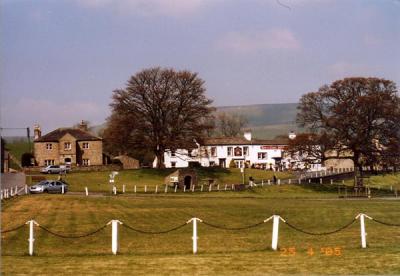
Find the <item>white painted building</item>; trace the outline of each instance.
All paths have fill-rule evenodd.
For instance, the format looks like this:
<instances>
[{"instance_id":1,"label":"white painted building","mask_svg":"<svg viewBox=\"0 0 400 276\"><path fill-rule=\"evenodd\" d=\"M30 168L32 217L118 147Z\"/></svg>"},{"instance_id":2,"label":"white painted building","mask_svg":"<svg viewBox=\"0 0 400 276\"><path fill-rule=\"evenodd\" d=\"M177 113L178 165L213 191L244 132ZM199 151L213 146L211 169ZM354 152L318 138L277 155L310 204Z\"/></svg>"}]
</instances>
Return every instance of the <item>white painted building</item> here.
<instances>
[{"instance_id":1,"label":"white painted building","mask_svg":"<svg viewBox=\"0 0 400 276\"><path fill-rule=\"evenodd\" d=\"M196 148L190 150L184 149L179 149L175 151L167 150L164 155L164 163L166 168L182 168L191 166L193 164L199 164L204 167L217 166L226 168L231 167L243 167L246 163L246 167L253 167L257 168L278 170L290 168L296 165L297 160L293 160L284 152L288 149L289 138L292 139L296 136L292 132L288 138L268 140L254 139L252 137L251 132L246 132L243 137L220 137L206 138L201 146L199 143Z\"/></svg>"}]
</instances>

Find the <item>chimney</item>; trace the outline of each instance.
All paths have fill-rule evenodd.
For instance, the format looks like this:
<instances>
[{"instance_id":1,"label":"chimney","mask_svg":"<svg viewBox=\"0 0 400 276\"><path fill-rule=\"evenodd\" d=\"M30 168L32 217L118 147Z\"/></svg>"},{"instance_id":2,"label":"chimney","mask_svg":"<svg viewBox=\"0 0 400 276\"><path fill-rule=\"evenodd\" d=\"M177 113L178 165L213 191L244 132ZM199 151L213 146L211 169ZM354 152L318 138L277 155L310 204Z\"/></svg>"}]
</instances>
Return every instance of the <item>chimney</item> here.
<instances>
[{"instance_id":1,"label":"chimney","mask_svg":"<svg viewBox=\"0 0 400 276\"><path fill-rule=\"evenodd\" d=\"M34 126L34 140L39 139L41 136L41 129L39 125L37 124L35 125Z\"/></svg>"},{"instance_id":2,"label":"chimney","mask_svg":"<svg viewBox=\"0 0 400 276\"><path fill-rule=\"evenodd\" d=\"M251 131L245 131L244 134L244 138L249 141L253 140L252 139L252 135Z\"/></svg>"},{"instance_id":3,"label":"chimney","mask_svg":"<svg viewBox=\"0 0 400 276\"><path fill-rule=\"evenodd\" d=\"M290 131L289 135L288 136L290 140L294 140L296 137L296 135L294 131Z\"/></svg>"},{"instance_id":4,"label":"chimney","mask_svg":"<svg viewBox=\"0 0 400 276\"><path fill-rule=\"evenodd\" d=\"M88 131L88 125L86 121L82 120L81 123L80 123L78 128L83 131Z\"/></svg>"}]
</instances>

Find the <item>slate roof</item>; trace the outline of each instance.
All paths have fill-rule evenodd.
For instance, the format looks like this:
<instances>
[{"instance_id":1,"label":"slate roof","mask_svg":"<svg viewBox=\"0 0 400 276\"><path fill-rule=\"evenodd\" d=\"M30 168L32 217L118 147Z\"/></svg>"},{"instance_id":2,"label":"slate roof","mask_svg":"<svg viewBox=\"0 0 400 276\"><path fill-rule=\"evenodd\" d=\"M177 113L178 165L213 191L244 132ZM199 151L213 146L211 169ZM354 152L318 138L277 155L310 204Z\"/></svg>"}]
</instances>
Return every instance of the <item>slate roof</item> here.
<instances>
[{"instance_id":1,"label":"slate roof","mask_svg":"<svg viewBox=\"0 0 400 276\"><path fill-rule=\"evenodd\" d=\"M99 137L97 137L85 131L79 129L73 128L59 128L35 140L34 142L58 142L63 136L67 134L67 133L76 138L77 141L96 141L103 140Z\"/></svg>"},{"instance_id":2,"label":"slate roof","mask_svg":"<svg viewBox=\"0 0 400 276\"><path fill-rule=\"evenodd\" d=\"M211 138L205 138L203 142L204 145L288 145L289 141L289 139L288 138L267 140L263 139L253 139L249 141L243 137L213 137Z\"/></svg>"}]
</instances>

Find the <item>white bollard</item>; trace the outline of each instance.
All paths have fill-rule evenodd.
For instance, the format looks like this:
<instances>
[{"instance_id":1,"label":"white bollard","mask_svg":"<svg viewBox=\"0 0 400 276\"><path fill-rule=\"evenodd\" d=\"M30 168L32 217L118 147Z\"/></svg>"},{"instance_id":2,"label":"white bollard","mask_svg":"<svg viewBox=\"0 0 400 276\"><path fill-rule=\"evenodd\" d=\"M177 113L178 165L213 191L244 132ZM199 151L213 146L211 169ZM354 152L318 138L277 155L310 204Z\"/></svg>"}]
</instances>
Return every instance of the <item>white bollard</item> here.
<instances>
[{"instance_id":1,"label":"white bollard","mask_svg":"<svg viewBox=\"0 0 400 276\"><path fill-rule=\"evenodd\" d=\"M286 221L283 219L278 215L274 215L269 218L265 220L264 219L264 223L272 219L273 219L273 228L272 239L271 248L275 251L277 250L278 246L279 228L279 220L281 220L284 222Z\"/></svg>"},{"instance_id":2,"label":"white bollard","mask_svg":"<svg viewBox=\"0 0 400 276\"><path fill-rule=\"evenodd\" d=\"M271 182L268 178L267 183L269 185L271 185Z\"/></svg>"},{"instance_id":3,"label":"white bollard","mask_svg":"<svg viewBox=\"0 0 400 276\"><path fill-rule=\"evenodd\" d=\"M301 178L298 179L298 184L301 184Z\"/></svg>"},{"instance_id":4,"label":"white bollard","mask_svg":"<svg viewBox=\"0 0 400 276\"><path fill-rule=\"evenodd\" d=\"M86 186L85 189L86 196L88 196L88 188Z\"/></svg>"},{"instance_id":5,"label":"white bollard","mask_svg":"<svg viewBox=\"0 0 400 276\"><path fill-rule=\"evenodd\" d=\"M212 184L209 184L209 192L213 191L212 190Z\"/></svg>"},{"instance_id":6,"label":"white bollard","mask_svg":"<svg viewBox=\"0 0 400 276\"><path fill-rule=\"evenodd\" d=\"M291 179L289 179L288 182L288 184L291 184Z\"/></svg>"},{"instance_id":7,"label":"white bollard","mask_svg":"<svg viewBox=\"0 0 400 276\"><path fill-rule=\"evenodd\" d=\"M192 188L192 192L196 191L195 190L195 185L193 183Z\"/></svg>"},{"instance_id":8,"label":"white bollard","mask_svg":"<svg viewBox=\"0 0 400 276\"><path fill-rule=\"evenodd\" d=\"M28 194L28 185L25 185L25 194Z\"/></svg>"},{"instance_id":9,"label":"white bollard","mask_svg":"<svg viewBox=\"0 0 400 276\"><path fill-rule=\"evenodd\" d=\"M117 254L118 250L118 224L122 224L123 223L118 220L111 220L111 221L107 223L107 225L111 224L112 226L112 252L115 256Z\"/></svg>"},{"instance_id":10,"label":"white bollard","mask_svg":"<svg viewBox=\"0 0 400 276\"><path fill-rule=\"evenodd\" d=\"M226 192L227 190L227 184L225 184L225 188L224 188Z\"/></svg>"},{"instance_id":11,"label":"white bollard","mask_svg":"<svg viewBox=\"0 0 400 276\"><path fill-rule=\"evenodd\" d=\"M322 178L320 178L320 184L324 183L323 182Z\"/></svg>"},{"instance_id":12,"label":"white bollard","mask_svg":"<svg viewBox=\"0 0 400 276\"><path fill-rule=\"evenodd\" d=\"M333 183L333 179L331 179L330 182L331 186Z\"/></svg>"},{"instance_id":13,"label":"white bollard","mask_svg":"<svg viewBox=\"0 0 400 276\"><path fill-rule=\"evenodd\" d=\"M356 219L360 218L360 226L361 242L361 246L362 248L366 248L367 244L366 240L366 236L367 234L365 230L365 217L372 219L372 218L364 214L358 214L356 217Z\"/></svg>"},{"instance_id":14,"label":"white bollard","mask_svg":"<svg viewBox=\"0 0 400 276\"><path fill-rule=\"evenodd\" d=\"M201 186L201 192L203 192L203 183Z\"/></svg>"},{"instance_id":15,"label":"white bollard","mask_svg":"<svg viewBox=\"0 0 400 276\"><path fill-rule=\"evenodd\" d=\"M264 182L263 178L261 183L262 187L264 186Z\"/></svg>"},{"instance_id":16,"label":"white bollard","mask_svg":"<svg viewBox=\"0 0 400 276\"><path fill-rule=\"evenodd\" d=\"M166 183L164 192L167 193L168 191L168 185Z\"/></svg>"},{"instance_id":17,"label":"white bollard","mask_svg":"<svg viewBox=\"0 0 400 276\"><path fill-rule=\"evenodd\" d=\"M146 194L147 190L147 185L145 185L144 187L144 191Z\"/></svg>"},{"instance_id":18,"label":"white bollard","mask_svg":"<svg viewBox=\"0 0 400 276\"><path fill-rule=\"evenodd\" d=\"M126 189L125 183L122 187L122 193L125 193Z\"/></svg>"},{"instance_id":19,"label":"white bollard","mask_svg":"<svg viewBox=\"0 0 400 276\"><path fill-rule=\"evenodd\" d=\"M175 185L174 193L175 192L176 194L177 190L178 185Z\"/></svg>"},{"instance_id":20,"label":"white bollard","mask_svg":"<svg viewBox=\"0 0 400 276\"><path fill-rule=\"evenodd\" d=\"M219 183L217 186L217 191L219 191Z\"/></svg>"},{"instance_id":21,"label":"white bollard","mask_svg":"<svg viewBox=\"0 0 400 276\"><path fill-rule=\"evenodd\" d=\"M193 234L192 238L193 242L193 254L196 254L197 252L197 242L198 238L197 233L197 221L202 222L202 220L196 217L191 219L186 223L188 223L192 222L193 224Z\"/></svg>"},{"instance_id":22,"label":"white bollard","mask_svg":"<svg viewBox=\"0 0 400 276\"><path fill-rule=\"evenodd\" d=\"M134 193L138 192L137 191L137 188L135 184L134 186Z\"/></svg>"},{"instance_id":23,"label":"white bollard","mask_svg":"<svg viewBox=\"0 0 400 276\"><path fill-rule=\"evenodd\" d=\"M65 192L65 188L63 183L61 189L63 195Z\"/></svg>"},{"instance_id":24,"label":"white bollard","mask_svg":"<svg viewBox=\"0 0 400 276\"><path fill-rule=\"evenodd\" d=\"M186 185L184 185L183 193L184 192L186 192Z\"/></svg>"},{"instance_id":25,"label":"white bollard","mask_svg":"<svg viewBox=\"0 0 400 276\"><path fill-rule=\"evenodd\" d=\"M281 183L281 180L279 178L278 180L278 185L282 184Z\"/></svg>"},{"instance_id":26,"label":"white bollard","mask_svg":"<svg viewBox=\"0 0 400 276\"><path fill-rule=\"evenodd\" d=\"M158 193L158 185L156 185L155 192L156 193Z\"/></svg>"},{"instance_id":27,"label":"white bollard","mask_svg":"<svg viewBox=\"0 0 400 276\"><path fill-rule=\"evenodd\" d=\"M34 225L39 226L39 224L35 221L33 220L31 220L29 221L24 224L29 224L29 237L28 242L29 240L29 246L28 251L29 249L29 255L32 256L34 252L34 229L33 227Z\"/></svg>"},{"instance_id":28,"label":"white bollard","mask_svg":"<svg viewBox=\"0 0 400 276\"><path fill-rule=\"evenodd\" d=\"M115 196L117 193L117 191L116 186L113 186L113 192Z\"/></svg>"}]
</instances>

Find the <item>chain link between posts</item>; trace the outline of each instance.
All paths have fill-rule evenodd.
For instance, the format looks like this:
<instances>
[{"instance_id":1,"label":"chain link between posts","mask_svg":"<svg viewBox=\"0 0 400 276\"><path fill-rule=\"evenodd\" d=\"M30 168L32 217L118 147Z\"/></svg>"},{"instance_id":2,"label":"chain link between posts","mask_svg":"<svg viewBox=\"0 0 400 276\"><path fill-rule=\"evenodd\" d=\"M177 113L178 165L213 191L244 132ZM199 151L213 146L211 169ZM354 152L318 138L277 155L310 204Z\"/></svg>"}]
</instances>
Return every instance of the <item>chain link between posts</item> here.
<instances>
[{"instance_id":1,"label":"chain link between posts","mask_svg":"<svg viewBox=\"0 0 400 276\"><path fill-rule=\"evenodd\" d=\"M400 224L394 224L385 222L372 218L372 220L378 223L386 226L399 227L400 227Z\"/></svg>"},{"instance_id":2,"label":"chain link between posts","mask_svg":"<svg viewBox=\"0 0 400 276\"><path fill-rule=\"evenodd\" d=\"M301 229L291 224L287 221L285 221L283 222L291 228L297 231L305 234L318 236L319 235L329 235L337 233L347 228L353 224L354 222L355 224L356 219L353 219L352 221L345 225L335 230L327 232L319 232L321 233L315 232L310 232L306 230Z\"/></svg>"},{"instance_id":3,"label":"chain link between posts","mask_svg":"<svg viewBox=\"0 0 400 276\"><path fill-rule=\"evenodd\" d=\"M70 235L60 234L52 231L45 227L41 225L39 225L39 227L50 234L60 238L72 238L70 239L78 238L82 238L90 236L95 234L99 232L108 226L106 225L105 225L95 230L85 234L79 235Z\"/></svg>"},{"instance_id":4,"label":"chain link between posts","mask_svg":"<svg viewBox=\"0 0 400 276\"><path fill-rule=\"evenodd\" d=\"M5 233L13 232L18 230L25 226L25 224L23 224L14 228L2 231L1 232L2 234Z\"/></svg>"},{"instance_id":5,"label":"chain link between posts","mask_svg":"<svg viewBox=\"0 0 400 276\"><path fill-rule=\"evenodd\" d=\"M217 225L203 221L202 223L210 227L212 227L218 229L225 230L236 231L250 229L258 226L265 223L264 222L264 221L247 226L241 227L229 227Z\"/></svg>"},{"instance_id":6,"label":"chain link between posts","mask_svg":"<svg viewBox=\"0 0 400 276\"><path fill-rule=\"evenodd\" d=\"M134 228L124 223L123 222L122 226L127 228L128 229L133 231L136 232L143 234L165 234L179 229L182 228L188 224L189 223L185 223L173 228L167 230L161 231L147 231L139 229Z\"/></svg>"}]
</instances>

